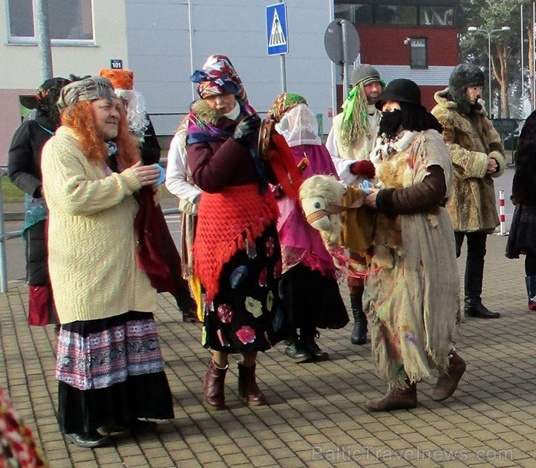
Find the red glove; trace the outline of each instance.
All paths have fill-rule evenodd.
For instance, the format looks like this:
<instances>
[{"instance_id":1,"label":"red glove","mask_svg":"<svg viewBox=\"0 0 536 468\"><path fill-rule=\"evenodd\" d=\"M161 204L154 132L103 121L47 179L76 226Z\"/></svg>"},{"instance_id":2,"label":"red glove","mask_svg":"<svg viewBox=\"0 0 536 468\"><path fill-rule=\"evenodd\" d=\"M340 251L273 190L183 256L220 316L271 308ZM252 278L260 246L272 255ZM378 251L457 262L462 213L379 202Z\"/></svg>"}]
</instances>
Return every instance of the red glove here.
<instances>
[{"instance_id":1,"label":"red glove","mask_svg":"<svg viewBox=\"0 0 536 468\"><path fill-rule=\"evenodd\" d=\"M350 165L350 172L355 175L362 175L372 180L375 176L375 168L373 163L367 160L361 160L363 161L358 161Z\"/></svg>"}]
</instances>

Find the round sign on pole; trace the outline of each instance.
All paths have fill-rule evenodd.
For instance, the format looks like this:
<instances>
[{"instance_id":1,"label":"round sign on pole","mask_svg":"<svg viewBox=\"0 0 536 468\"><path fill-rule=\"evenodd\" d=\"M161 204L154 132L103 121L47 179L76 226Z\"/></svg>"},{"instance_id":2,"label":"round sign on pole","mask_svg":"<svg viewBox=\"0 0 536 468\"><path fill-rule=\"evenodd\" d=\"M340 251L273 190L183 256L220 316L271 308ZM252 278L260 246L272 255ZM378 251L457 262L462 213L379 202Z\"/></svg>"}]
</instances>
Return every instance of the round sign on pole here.
<instances>
[{"instance_id":1,"label":"round sign on pole","mask_svg":"<svg viewBox=\"0 0 536 468\"><path fill-rule=\"evenodd\" d=\"M343 19L335 19L327 27L324 37L324 44L326 52L331 61L338 65L346 65L354 62L360 51L360 42L358 32L352 23Z\"/></svg>"}]
</instances>

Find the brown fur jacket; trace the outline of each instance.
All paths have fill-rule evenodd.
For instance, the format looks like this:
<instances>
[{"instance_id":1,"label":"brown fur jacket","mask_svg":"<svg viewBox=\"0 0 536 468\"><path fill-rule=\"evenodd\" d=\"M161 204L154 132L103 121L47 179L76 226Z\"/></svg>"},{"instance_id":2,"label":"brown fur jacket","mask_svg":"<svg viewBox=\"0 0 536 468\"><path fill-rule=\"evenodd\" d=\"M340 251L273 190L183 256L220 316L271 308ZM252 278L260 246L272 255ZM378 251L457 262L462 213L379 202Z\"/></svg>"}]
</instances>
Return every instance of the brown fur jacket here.
<instances>
[{"instance_id":1,"label":"brown fur jacket","mask_svg":"<svg viewBox=\"0 0 536 468\"><path fill-rule=\"evenodd\" d=\"M505 166L504 151L501 145L500 137L483 109L474 109L468 114L459 113L457 104L448 97L448 88L435 94L436 105L431 112L439 121L443 127L443 135L451 154L455 175L453 182L453 193L447 204L447 208L451 218L455 231L467 232L482 231L492 232L500 224L497 212L493 178L498 177L504 172ZM498 169L492 176L486 173L488 161L490 157L495 159L498 164Z\"/></svg>"}]
</instances>

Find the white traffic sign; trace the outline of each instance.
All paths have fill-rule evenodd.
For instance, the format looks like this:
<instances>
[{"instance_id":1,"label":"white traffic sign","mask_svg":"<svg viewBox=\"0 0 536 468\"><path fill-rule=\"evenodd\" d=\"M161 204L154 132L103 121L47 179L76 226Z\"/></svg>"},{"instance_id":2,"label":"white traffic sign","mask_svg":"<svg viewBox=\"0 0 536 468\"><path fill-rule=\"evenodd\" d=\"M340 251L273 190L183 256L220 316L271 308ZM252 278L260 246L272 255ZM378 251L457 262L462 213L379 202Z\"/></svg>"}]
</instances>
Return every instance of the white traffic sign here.
<instances>
[{"instance_id":1,"label":"white traffic sign","mask_svg":"<svg viewBox=\"0 0 536 468\"><path fill-rule=\"evenodd\" d=\"M267 51L268 55L278 55L287 54L289 49L288 42L288 29L286 11L286 4L281 2L276 4L267 6L266 9L266 21L267 43Z\"/></svg>"}]
</instances>

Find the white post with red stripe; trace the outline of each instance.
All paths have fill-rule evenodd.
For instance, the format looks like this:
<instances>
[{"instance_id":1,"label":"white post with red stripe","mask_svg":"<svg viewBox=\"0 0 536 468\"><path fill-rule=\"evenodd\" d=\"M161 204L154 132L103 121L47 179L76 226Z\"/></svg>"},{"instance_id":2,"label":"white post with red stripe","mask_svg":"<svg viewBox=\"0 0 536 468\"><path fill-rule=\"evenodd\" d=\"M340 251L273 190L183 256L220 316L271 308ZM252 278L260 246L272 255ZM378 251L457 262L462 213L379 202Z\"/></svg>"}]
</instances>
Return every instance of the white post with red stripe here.
<instances>
[{"instance_id":1,"label":"white post with red stripe","mask_svg":"<svg viewBox=\"0 0 536 468\"><path fill-rule=\"evenodd\" d=\"M509 234L506 230L505 204L504 190L499 190L499 212L500 226L500 230L499 235L500 235L504 236Z\"/></svg>"}]
</instances>

